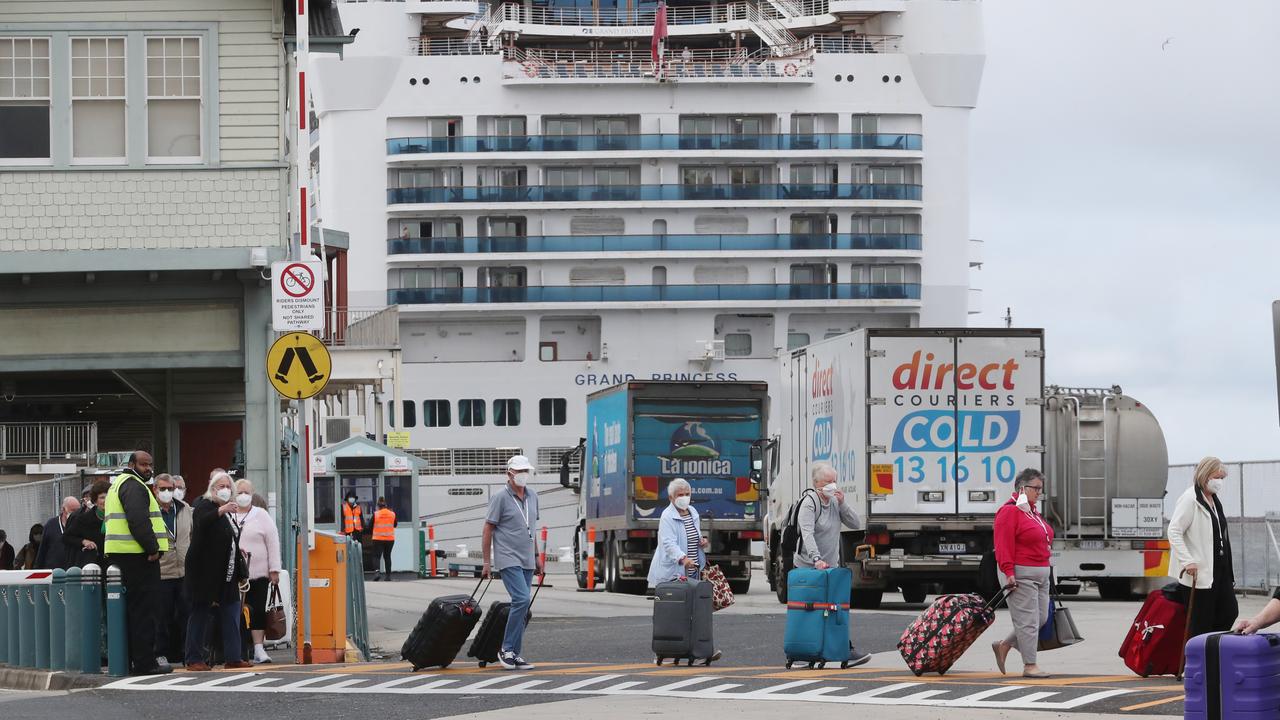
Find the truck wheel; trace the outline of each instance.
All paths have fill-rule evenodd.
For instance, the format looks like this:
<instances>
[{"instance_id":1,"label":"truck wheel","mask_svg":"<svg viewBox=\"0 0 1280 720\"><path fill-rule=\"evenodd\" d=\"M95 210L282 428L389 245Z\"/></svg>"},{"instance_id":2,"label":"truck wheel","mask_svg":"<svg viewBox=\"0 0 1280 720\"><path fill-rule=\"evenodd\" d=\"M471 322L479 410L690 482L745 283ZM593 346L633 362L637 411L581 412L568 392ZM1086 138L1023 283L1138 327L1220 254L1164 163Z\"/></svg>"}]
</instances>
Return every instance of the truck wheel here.
<instances>
[{"instance_id":1,"label":"truck wheel","mask_svg":"<svg viewBox=\"0 0 1280 720\"><path fill-rule=\"evenodd\" d=\"M617 592L617 580L618 572L615 563L617 559L617 554L613 551L612 542L606 540L602 545L602 551L604 555L602 559L604 566L604 580L605 592L612 593Z\"/></svg>"},{"instance_id":2,"label":"truck wheel","mask_svg":"<svg viewBox=\"0 0 1280 720\"><path fill-rule=\"evenodd\" d=\"M916 604L923 603L927 597L927 592L926 588L923 584L914 583L903 585L901 589L902 595L905 602L911 604Z\"/></svg>"},{"instance_id":3,"label":"truck wheel","mask_svg":"<svg viewBox=\"0 0 1280 720\"><path fill-rule=\"evenodd\" d=\"M578 533L575 532L573 544L574 560L574 569L578 588L583 589L587 588L587 577L581 548Z\"/></svg>"},{"instance_id":4,"label":"truck wheel","mask_svg":"<svg viewBox=\"0 0 1280 720\"><path fill-rule=\"evenodd\" d=\"M851 594L850 603L852 608L859 609L879 609L884 591L880 590L852 589Z\"/></svg>"},{"instance_id":5,"label":"truck wheel","mask_svg":"<svg viewBox=\"0 0 1280 720\"><path fill-rule=\"evenodd\" d=\"M786 604L787 600L787 578L780 558L775 558L774 563L774 576L776 580L774 590L779 603Z\"/></svg>"},{"instance_id":6,"label":"truck wheel","mask_svg":"<svg viewBox=\"0 0 1280 720\"><path fill-rule=\"evenodd\" d=\"M732 591L735 595L744 595L748 593L751 583L750 578L740 580L733 580L729 581L730 587Z\"/></svg>"},{"instance_id":7,"label":"truck wheel","mask_svg":"<svg viewBox=\"0 0 1280 720\"><path fill-rule=\"evenodd\" d=\"M1097 582L1099 593L1103 600L1129 600L1132 596L1132 589L1129 579L1125 578L1118 579L1099 579Z\"/></svg>"}]
</instances>

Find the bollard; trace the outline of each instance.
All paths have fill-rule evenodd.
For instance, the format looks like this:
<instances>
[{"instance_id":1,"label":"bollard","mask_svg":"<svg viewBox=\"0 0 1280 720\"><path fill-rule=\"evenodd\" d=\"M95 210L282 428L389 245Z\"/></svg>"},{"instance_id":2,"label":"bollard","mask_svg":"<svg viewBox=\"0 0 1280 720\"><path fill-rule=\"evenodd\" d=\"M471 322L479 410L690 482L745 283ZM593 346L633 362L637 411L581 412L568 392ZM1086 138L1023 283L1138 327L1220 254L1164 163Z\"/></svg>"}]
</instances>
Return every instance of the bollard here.
<instances>
[{"instance_id":1,"label":"bollard","mask_svg":"<svg viewBox=\"0 0 1280 720\"><path fill-rule=\"evenodd\" d=\"M428 525L428 536L430 551L429 559L430 573L430 577L434 578L438 577L437 566L437 544L435 538L434 525Z\"/></svg>"},{"instance_id":2,"label":"bollard","mask_svg":"<svg viewBox=\"0 0 1280 720\"><path fill-rule=\"evenodd\" d=\"M34 652L35 668L46 670L50 668L50 635L49 631L50 619L50 584L41 584L33 586L34 606Z\"/></svg>"},{"instance_id":3,"label":"bollard","mask_svg":"<svg viewBox=\"0 0 1280 720\"><path fill-rule=\"evenodd\" d=\"M30 585L18 586L19 631L18 658L16 666L30 668L35 667L35 638L34 617L35 613L34 586Z\"/></svg>"},{"instance_id":4,"label":"bollard","mask_svg":"<svg viewBox=\"0 0 1280 720\"><path fill-rule=\"evenodd\" d=\"M7 663L11 666L18 666L20 655L19 651L20 641L20 592L21 586L13 585L8 587L7 633Z\"/></svg>"},{"instance_id":5,"label":"bollard","mask_svg":"<svg viewBox=\"0 0 1280 720\"><path fill-rule=\"evenodd\" d=\"M64 670L66 666L66 642L65 638L66 616L65 601L66 603L65 584L66 573L61 569L53 569L50 590L49 627L49 666L51 670L58 671Z\"/></svg>"},{"instance_id":6,"label":"bollard","mask_svg":"<svg viewBox=\"0 0 1280 720\"><path fill-rule=\"evenodd\" d=\"M122 581L120 568L112 564L107 570L106 603L108 674L113 677L122 677L128 675L129 669L126 610L126 595Z\"/></svg>"},{"instance_id":7,"label":"bollard","mask_svg":"<svg viewBox=\"0 0 1280 720\"><path fill-rule=\"evenodd\" d=\"M542 572L538 579L539 585L545 584L546 564L546 549L548 541L548 530L547 526L542 526L541 533L542 548L539 554L540 567L542 568Z\"/></svg>"},{"instance_id":8,"label":"bollard","mask_svg":"<svg viewBox=\"0 0 1280 720\"><path fill-rule=\"evenodd\" d=\"M589 526L587 532L587 565L586 578L588 591L594 591L595 587L595 530L594 526Z\"/></svg>"},{"instance_id":9,"label":"bollard","mask_svg":"<svg viewBox=\"0 0 1280 720\"><path fill-rule=\"evenodd\" d=\"M102 669L101 641L102 623L102 604L100 578L101 569L96 564L90 563L83 568L81 579L81 599L80 646L79 669L82 674L100 674Z\"/></svg>"},{"instance_id":10,"label":"bollard","mask_svg":"<svg viewBox=\"0 0 1280 720\"><path fill-rule=\"evenodd\" d=\"M65 636L65 669L72 671L78 671L81 666L81 642L83 595L81 568L73 567L67 571L64 586L66 600L65 605L64 630Z\"/></svg>"},{"instance_id":11,"label":"bollard","mask_svg":"<svg viewBox=\"0 0 1280 720\"><path fill-rule=\"evenodd\" d=\"M0 664L8 664L9 652L9 629L8 614L10 610L10 597L12 589L10 586L0 585Z\"/></svg>"}]
</instances>

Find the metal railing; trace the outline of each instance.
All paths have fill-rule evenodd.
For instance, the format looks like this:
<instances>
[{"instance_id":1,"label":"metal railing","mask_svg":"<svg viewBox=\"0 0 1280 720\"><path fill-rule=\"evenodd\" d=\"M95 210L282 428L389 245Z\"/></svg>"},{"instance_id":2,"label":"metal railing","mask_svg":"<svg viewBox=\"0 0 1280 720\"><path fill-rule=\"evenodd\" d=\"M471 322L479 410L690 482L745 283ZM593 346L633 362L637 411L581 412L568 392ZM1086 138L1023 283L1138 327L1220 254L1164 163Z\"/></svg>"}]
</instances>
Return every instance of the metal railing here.
<instances>
[{"instance_id":1,"label":"metal railing","mask_svg":"<svg viewBox=\"0 0 1280 720\"><path fill-rule=\"evenodd\" d=\"M921 186L913 184L839 183L789 183L785 184L715 184L512 186L419 187L387 189L387 204L413 204L470 202L493 203L562 202L700 201L830 200L877 200L920 201L922 195Z\"/></svg>"},{"instance_id":2,"label":"metal railing","mask_svg":"<svg viewBox=\"0 0 1280 720\"><path fill-rule=\"evenodd\" d=\"M326 345L338 347L361 348L399 348L399 326L398 311L395 307L367 308L338 307L329 309L326 315L326 327L322 339Z\"/></svg>"},{"instance_id":3,"label":"metal railing","mask_svg":"<svg viewBox=\"0 0 1280 720\"><path fill-rule=\"evenodd\" d=\"M17 459L41 462L48 460L61 459L91 458L97 454L98 438L96 422L72 422L50 423L35 422L31 423L0 423L0 460Z\"/></svg>"},{"instance_id":4,"label":"metal railing","mask_svg":"<svg viewBox=\"0 0 1280 720\"><path fill-rule=\"evenodd\" d=\"M857 54L902 53L902 35L846 35L820 34L807 37L804 42L811 46L815 52L827 54Z\"/></svg>"},{"instance_id":5,"label":"metal railing","mask_svg":"<svg viewBox=\"0 0 1280 720\"><path fill-rule=\"evenodd\" d=\"M427 36L409 37L411 53L420 56L450 56L473 55L497 55L501 53L500 49L474 39L466 39L446 38Z\"/></svg>"},{"instance_id":6,"label":"metal railing","mask_svg":"<svg viewBox=\"0 0 1280 720\"><path fill-rule=\"evenodd\" d=\"M746 20L755 32L770 46L790 49L797 45L799 41L795 35L780 22L781 17L777 10L768 1L764 0L761 4L749 3L742 6L746 13ZM789 49L781 54L792 54Z\"/></svg>"},{"instance_id":7,"label":"metal railing","mask_svg":"<svg viewBox=\"0 0 1280 720\"><path fill-rule=\"evenodd\" d=\"M489 304L543 302L680 302L703 301L902 300L920 300L920 287L919 283L845 283L841 284L736 284L565 286L424 288L388 289L388 302L394 304Z\"/></svg>"},{"instance_id":8,"label":"metal railing","mask_svg":"<svg viewBox=\"0 0 1280 720\"><path fill-rule=\"evenodd\" d=\"M363 549L361 543L348 536L347 540L347 635L352 644L362 653L362 660L366 661L370 660L369 629L365 588L363 558Z\"/></svg>"},{"instance_id":9,"label":"metal railing","mask_svg":"<svg viewBox=\"0 0 1280 720\"><path fill-rule=\"evenodd\" d=\"M488 19L489 24L504 22L558 26L652 27L656 18L656 6L636 8L527 7L517 3L505 3L494 8ZM725 5L708 5L667 8L667 25L720 24L747 19L746 7L752 3L733 3ZM818 16L828 13L829 0L761 0L767 4L771 4L779 16L787 18Z\"/></svg>"},{"instance_id":10,"label":"metal railing","mask_svg":"<svg viewBox=\"0 0 1280 720\"><path fill-rule=\"evenodd\" d=\"M414 154L497 152L568 152L716 150L803 151L818 150L888 150L921 151L922 135L914 133L853 133L753 134L727 133L699 134L658 134L467 136L441 137L408 137L387 139L387 155Z\"/></svg>"},{"instance_id":11,"label":"metal railing","mask_svg":"<svg viewBox=\"0 0 1280 720\"><path fill-rule=\"evenodd\" d=\"M664 235L562 235L558 236L418 237L391 238L387 240L388 255L463 253L586 252L596 253L650 251L760 251L791 250L877 250L918 251L922 249L922 235L910 233L842 233L838 234L686 234Z\"/></svg>"},{"instance_id":12,"label":"metal railing","mask_svg":"<svg viewBox=\"0 0 1280 720\"><path fill-rule=\"evenodd\" d=\"M440 448L411 450L406 451L424 461L426 465L419 471L419 475L437 475L444 476L467 475L496 475L505 473L507 461L514 455L522 454L522 448Z\"/></svg>"}]
</instances>

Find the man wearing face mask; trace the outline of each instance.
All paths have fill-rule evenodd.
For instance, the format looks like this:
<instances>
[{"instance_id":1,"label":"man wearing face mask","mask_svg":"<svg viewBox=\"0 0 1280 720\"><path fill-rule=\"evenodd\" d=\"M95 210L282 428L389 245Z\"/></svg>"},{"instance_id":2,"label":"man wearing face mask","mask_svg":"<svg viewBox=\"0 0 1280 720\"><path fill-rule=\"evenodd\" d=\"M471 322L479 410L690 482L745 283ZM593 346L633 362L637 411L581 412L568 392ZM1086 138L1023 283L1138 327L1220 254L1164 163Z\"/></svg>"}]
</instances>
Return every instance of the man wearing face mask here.
<instances>
[{"instance_id":1,"label":"man wearing face mask","mask_svg":"<svg viewBox=\"0 0 1280 720\"><path fill-rule=\"evenodd\" d=\"M508 483L505 489L494 493L490 501L483 532L482 551L484 561L483 576L491 577L491 568L496 568L511 599L511 607L498 659L504 668L510 670L527 670L535 667L522 657L522 641L531 599L532 581L535 570L541 575L543 569L537 557L534 530L538 522L538 497L528 485L533 467L526 456L517 455L510 458L507 464Z\"/></svg>"},{"instance_id":2,"label":"man wearing face mask","mask_svg":"<svg viewBox=\"0 0 1280 720\"><path fill-rule=\"evenodd\" d=\"M169 664L167 657L183 657L184 634L188 613L182 590L185 572L185 560L190 546L192 521L191 508L176 496L175 477L163 473L155 476L153 487L170 543L170 551L163 554L160 560L161 582L156 619L156 634L157 662L161 665Z\"/></svg>"},{"instance_id":3,"label":"man wearing face mask","mask_svg":"<svg viewBox=\"0 0 1280 720\"><path fill-rule=\"evenodd\" d=\"M108 492L105 507L104 551L108 562L120 568L126 593L128 640L132 675L166 674L171 668L156 661L164 652L157 652L155 619L159 612L159 596L161 588L160 556L170 549L170 542L157 499L146 483L152 476L152 455L140 449L131 455L127 469L116 478Z\"/></svg>"},{"instance_id":4,"label":"man wearing face mask","mask_svg":"<svg viewBox=\"0 0 1280 720\"><path fill-rule=\"evenodd\" d=\"M343 523L342 534L359 538L364 529L363 512L354 493L349 491L342 506Z\"/></svg>"},{"instance_id":5,"label":"man wearing face mask","mask_svg":"<svg viewBox=\"0 0 1280 720\"><path fill-rule=\"evenodd\" d=\"M183 503L188 506L191 504L186 501L186 485L185 480L182 475L171 475L174 487L173 492L174 499Z\"/></svg>"},{"instance_id":6,"label":"man wearing face mask","mask_svg":"<svg viewBox=\"0 0 1280 720\"><path fill-rule=\"evenodd\" d=\"M794 566L799 567L809 567L821 570L841 565L840 540L842 525L854 530L864 529L863 521L846 501L844 493L839 489L837 472L830 464L818 463L811 468L812 491L808 490L801 496L797 522L800 537L794 557ZM851 646L849 667L860 665L870 660L870 655L859 651Z\"/></svg>"}]
</instances>

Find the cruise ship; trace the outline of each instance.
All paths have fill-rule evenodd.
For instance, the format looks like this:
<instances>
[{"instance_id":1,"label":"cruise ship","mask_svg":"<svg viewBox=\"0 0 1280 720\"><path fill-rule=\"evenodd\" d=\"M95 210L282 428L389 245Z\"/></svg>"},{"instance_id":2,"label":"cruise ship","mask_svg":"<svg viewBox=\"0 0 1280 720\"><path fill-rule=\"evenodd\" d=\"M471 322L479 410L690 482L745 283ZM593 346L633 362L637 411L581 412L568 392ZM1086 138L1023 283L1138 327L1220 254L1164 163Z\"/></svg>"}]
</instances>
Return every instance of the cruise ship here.
<instances>
[{"instance_id":1,"label":"cruise ship","mask_svg":"<svg viewBox=\"0 0 1280 720\"><path fill-rule=\"evenodd\" d=\"M383 392L375 425L408 432L408 451L424 459L421 520L435 524L447 547L476 541L483 496L501 480L505 459L518 451L531 457L539 469L553 548L571 546L575 498L555 482L559 458L585 434L585 395L630 379L775 380L781 354L812 341L866 327L963 326L981 302L972 274L982 260L969 233L969 115L977 99L984 61L980 2L976 0L677 0L529 0L488 4L471 0L340 2L341 24L355 36L342 56L312 60L313 164L317 221L349 234L346 301L353 308L398 305L402 364L397 408Z\"/></svg>"}]
</instances>

